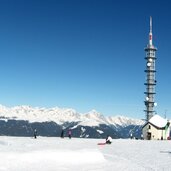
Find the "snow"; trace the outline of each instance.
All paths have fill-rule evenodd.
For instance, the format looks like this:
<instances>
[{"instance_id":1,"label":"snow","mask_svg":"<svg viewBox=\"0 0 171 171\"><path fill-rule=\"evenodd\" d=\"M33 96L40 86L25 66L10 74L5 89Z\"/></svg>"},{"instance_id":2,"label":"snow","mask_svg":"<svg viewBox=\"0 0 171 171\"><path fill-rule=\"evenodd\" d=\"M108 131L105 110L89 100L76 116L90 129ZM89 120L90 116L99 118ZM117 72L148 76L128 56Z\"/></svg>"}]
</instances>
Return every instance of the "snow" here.
<instances>
[{"instance_id":1,"label":"snow","mask_svg":"<svg viewBox=\"0 0 171 171\"><path fill-rule=\"evenodd\" d=\"M0 171L35 171L39 170L44 171L54 171L58 170L63 171L77 170L84 171L113 171L118 170L123 171L127 170L128 171L138 170L145 171L156 171L160 170L165 171L171 169L171 154L170 141L153 141L122 139L117 139L112 141L114 142L110 145L97 145L97 143L106 141L103 139L92 139L74 138L70 139L66 138L62 139L53 137L39 137L35 139L28 137L14 137L0 136L0 159Z\"/></svg>"},{"instance_id":2,"label":"snow","mask_svg":"<svg viewBox=\"0 0 171 171\"><path fill-rule=\"evenodd\" d=\"M133 125L141 125L145 122L144 121L136 119L130 118L123 116L111 116L113 117L108 117L106 118L108 123L110 123L112 125L120 125L124 126Z\"/></svg>"},{"instance_id":3,"label":"snow","mask_svg":"<svg viewBox=\"0 0 171 171\"><path fill-rule=\"evenodd\" d=\"M77 112L76 110L68 108L61 108L57 107L51 108L46 108L34 107L23 105L24 106L7 107L0 105L0 118L6 119L25 120L31 122L44 122L48 121L48 122L52 121L60 125L61 125L66 122L78 122L78 125L85 126L98 126L101 124L118 126L119 125L123 125L127 126L132 124L133 125L143 125L144 123L143 121L129 118L121 116L108 117L104 116L95 110L93 110L87 113L83 114Z\"/></svg>"},{"instance_id":4,"label":"snow","mask_svg":"<svg viewBox=\"0 0 171 171\"><path fill-rule=\"evenodd\" d=\"M167 123L167 119L165 119L161 117L158 115L154 115L149 121L150 123L160 128L161 128L165 127Z\"/></svg>"},{"instance_id":5,"label":"snow","mask_svg":"<svg viewBox=\"0 0 171 171\"><path fill-rule=\"evenodd\" d=\"M99 134L105 133L101 130L97 130L97 132L101 133Z\"/></svg>"}]
</instances>

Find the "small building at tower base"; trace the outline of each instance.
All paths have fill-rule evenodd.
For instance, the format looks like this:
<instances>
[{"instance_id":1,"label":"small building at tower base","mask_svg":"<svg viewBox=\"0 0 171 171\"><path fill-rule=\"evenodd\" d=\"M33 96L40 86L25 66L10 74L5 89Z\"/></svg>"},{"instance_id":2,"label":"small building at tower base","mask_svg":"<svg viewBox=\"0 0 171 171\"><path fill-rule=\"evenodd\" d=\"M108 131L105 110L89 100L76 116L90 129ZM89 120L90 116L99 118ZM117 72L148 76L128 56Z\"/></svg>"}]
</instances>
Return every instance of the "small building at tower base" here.
<instances>
[{"instance_id":1,"label":"small building at tower base","mask_svg":"<svg viewBox=\"0 0 171 171\"><path fill-rule=\"evenodd\" d=\"M142 130L143 138L147 140L166 140L170 139L170 122L166 119L163 118L158 115L154 115L152 118L143 125Z\"/></svg>"}]
</instances>

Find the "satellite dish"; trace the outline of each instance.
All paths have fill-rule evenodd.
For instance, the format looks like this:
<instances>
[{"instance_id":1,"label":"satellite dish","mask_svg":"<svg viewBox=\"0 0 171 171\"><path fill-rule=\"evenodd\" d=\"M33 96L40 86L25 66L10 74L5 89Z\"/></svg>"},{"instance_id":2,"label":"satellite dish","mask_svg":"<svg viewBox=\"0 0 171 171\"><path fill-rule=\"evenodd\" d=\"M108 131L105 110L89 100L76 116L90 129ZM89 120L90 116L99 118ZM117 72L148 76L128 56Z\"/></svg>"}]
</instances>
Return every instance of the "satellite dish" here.
<instances>
[{"instance_id":1,"label":"satellite dish","mask_svg":"<svg viewBox=\"0 0 171 171\"><path fill-rule=\"evenodd\" d=\"M149 62L153 62L153 59L151 58L150 57Z\"/></svg>"},{"instance_id":2,"label":"satellite dish","mask_svg":"<svg viewBox=\"0 0 171 171\"><path fill-rule=\"evenodd\" d=\"M157 103L155 101L154 106L157 106Z\"/></svg>"},{"instance_id":3,"label":"satellite dish","mask_svg":"<svg viewBox=\"0 0 171 171\"><path fill-rule=\"evenodd\" d=\"M149 97L146 97L146 101L149 101Z\"/></svg>"},{"instance_id":4,"label":"satellite dish","mask_svg":"<svg viewBox=\"0 0 171 171\"><path fill-rule=\"evenodd\" d=\"M150 61L149 63L148 61L147 66L150 67L151 65Z\"/></svg>"}]
</instances>

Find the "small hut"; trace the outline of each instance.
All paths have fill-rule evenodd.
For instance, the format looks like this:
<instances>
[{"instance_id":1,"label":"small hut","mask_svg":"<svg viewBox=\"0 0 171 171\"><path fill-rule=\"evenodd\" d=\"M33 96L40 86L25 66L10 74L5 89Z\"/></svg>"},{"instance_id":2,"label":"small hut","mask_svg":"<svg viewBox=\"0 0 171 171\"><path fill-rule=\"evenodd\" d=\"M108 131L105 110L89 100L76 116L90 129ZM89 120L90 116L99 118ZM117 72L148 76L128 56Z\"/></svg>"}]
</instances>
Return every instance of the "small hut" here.
<instances>
[{"instance_id":1,"label":"small hut","mask_svg":"<svg viewBox=\"0 0 171 171\"><path fill-rule=\"evenodd\" d=\"M170 139L170 122L166 119L163 118L158 115L154 115L148 122L146 122L142 128L142 131L144 139L151 140L165 140Z\"/></svg>"}]
</instances>

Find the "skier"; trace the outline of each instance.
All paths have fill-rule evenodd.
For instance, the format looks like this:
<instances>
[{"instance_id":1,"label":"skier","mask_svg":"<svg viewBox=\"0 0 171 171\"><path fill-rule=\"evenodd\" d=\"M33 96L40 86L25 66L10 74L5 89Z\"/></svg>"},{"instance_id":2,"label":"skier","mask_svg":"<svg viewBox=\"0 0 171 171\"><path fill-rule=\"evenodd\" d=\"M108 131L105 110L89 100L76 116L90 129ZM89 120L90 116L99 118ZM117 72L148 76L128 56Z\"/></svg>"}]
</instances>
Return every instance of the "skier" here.
<instances>
[{"instance_id":1,"label":"skier","mask_svg":"<svg viewBox=\"0 0 171 171\"><path fill-rule=\"evenodd\" d=\"M68 132L68 136L71 140L71 129L70 128Z\"/></svg>"},{"instance_id":2,"label":"skier","mask_svg":"<svg viewBox=\"0 0 171 171\"><path fill-rule=\"evenodd\" d=\"M62 128L61 134L61 138L64 138L64 130Z\"/></svg>"},{"instance_id":3,"label":"skier","mask_svg":"<svg viewBox=\"0 0 171 171\"><path fill-rule=\"evenodd\" d=\"M133 136L131 132L130 136L132 140L133 138Z\"/></svg>"},{"instance_id":4,"label":"skier","mask_svg":"<svg viewBox=\"0 0 171 171\"><path fill-rule=\"evenodd\" d=\"M38 130L34 129L34 137L36 140L37 136L37 131Z\"/></svg>"},{"instance_id":5,"label":"skier","mask_svg":"<svg viewBox=\"0 0 171 171\"><path fill-rule=\"evenodd\" d=\"M112 142L112 138L108 135L106 139L106 144L111 144Z\"/></svg>"}]
</instances>

